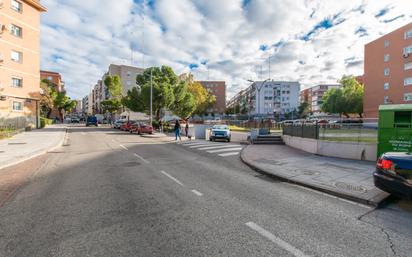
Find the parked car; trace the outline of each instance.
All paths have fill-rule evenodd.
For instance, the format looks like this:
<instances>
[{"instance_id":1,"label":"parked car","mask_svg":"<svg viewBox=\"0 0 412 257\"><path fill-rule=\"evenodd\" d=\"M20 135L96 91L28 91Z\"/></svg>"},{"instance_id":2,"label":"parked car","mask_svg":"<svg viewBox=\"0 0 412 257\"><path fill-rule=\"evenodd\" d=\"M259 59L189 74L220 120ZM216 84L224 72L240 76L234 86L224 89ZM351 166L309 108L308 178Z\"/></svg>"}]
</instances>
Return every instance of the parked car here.
<instances>
[{"instance_id":1,"label":"parked car","mask_svg":"<svg viewBox=\"0 0 412 257\"><path fill-rule=\"evenodd\" d=\"M80 119L76 117L72 117L74 118L71 118L71 123L80 123Z\"/></svg>"},{"instance_id":2,"label":"parked car","mask_svg":"<svg viewBox=\"0 0 412 257\"><path fill-rule=\"evenodd\" d=\"M88 118L87 116L86 125L87 126L93 125L97 127L98 126L98 122L96 117L94 116L89 116Z\"/></svg>"},{"instance_id":3,"label":"parked car","mask_svg":"<svg viewBox=\"0 0 412 257\"><path fill-rule=\"evenodd\" d=\"M380 157L377 162L376 169L374 175L374 182L375 186L382 190L400 197L410 199L412 200L412 153L404 152L387 152Z\"/></svg>"},{"instance_id":4,"label":"parked car","mask_svg":"<svg viewBox=\"0 0 412 257\"><path fill-rule=\"evenodd\" d=\"M120 126L120 130L125 131L129 131L131 127L135 122L136 124L136 121L128 121L124 123Z\"/></svg>"},{"instance_id":5,"label":"parked car","mask_svg":"<svg viewBox=\"0 0 412 257\"><path fill-rule=\"evenodd\" d=\"M229 127L226 125L214 125L211 129L209 140L211 141L215 141L217 139L222 139L227 141L228 142L232 141L231 140L231 133Z\"/></svg>"},{"instance_id":6,"label":"parked car","mask_svg":"<svg viewBox=\"0 0 412 257\"><path fill-rule=\"evenodd\" d=\"M120 129L120 126L126 122L125 120L116 120L113 124L113 128L118 129Z\"/></svg>"},{"instance_id":7,"label":"parked car","mask_svg":"<svg viewBox=\"0 0 412 257\"><path fill-rule=\"evenodd\" d=\"M141 122L137 122L131 125L131 127L130 132L133 133L144 134L153 134L154 129L153 128L153 127L145 123Z\"/></svg>"}]
</instances>

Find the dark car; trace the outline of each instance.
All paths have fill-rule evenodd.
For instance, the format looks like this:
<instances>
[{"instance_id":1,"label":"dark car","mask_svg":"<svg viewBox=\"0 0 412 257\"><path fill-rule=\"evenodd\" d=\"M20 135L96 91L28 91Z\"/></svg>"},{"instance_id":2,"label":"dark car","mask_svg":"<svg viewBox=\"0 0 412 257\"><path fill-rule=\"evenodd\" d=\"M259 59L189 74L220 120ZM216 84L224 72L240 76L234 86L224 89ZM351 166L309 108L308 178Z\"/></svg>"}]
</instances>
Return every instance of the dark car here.
<instances>
[{"instance_id":1,"label":"dark car","mask_svg":"<svg viewBox=\"0 0 412 257\"><path fill-rule=\"evenodd\" d=\"M87 116L86 125L86 126L95 125L93 126L98 126L98 122L96 117L94 116L89 116L88 118Z\"/></svg>"},{"instance_id":2,"label":"dark car","mask_svg":"<svg viewBox=\"0 0 412 257\"><path fill-rule=\"evenodd\" d=\"M412 154L405 152L389 152L382 155L377 161L376 170L374 174L374 180L375 186L382 190L395 195L403 198L412 199Z\"/></svg>"}]
</instances>

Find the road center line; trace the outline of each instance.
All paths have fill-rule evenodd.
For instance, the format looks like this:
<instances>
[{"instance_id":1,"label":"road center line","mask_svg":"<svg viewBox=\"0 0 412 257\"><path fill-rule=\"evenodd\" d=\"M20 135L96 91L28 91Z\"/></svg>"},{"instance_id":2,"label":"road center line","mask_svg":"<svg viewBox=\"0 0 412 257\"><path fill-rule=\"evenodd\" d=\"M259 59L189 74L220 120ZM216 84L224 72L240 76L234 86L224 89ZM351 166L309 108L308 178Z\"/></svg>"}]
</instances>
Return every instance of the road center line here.
<instances>
[{"instance_id":1,"label":"road center line","mask_svg":"<svg viewBox=\"0 0 412 257\"><path fill-rule=\"evenodd\" d=\"M293 255L297 257L310 257L298 249L288 243L277 237L268 231L254 223L255 222L247 222L246 225L247 226L253 230L254 230L271 241L276 244L283 249L287 251Z\"/></svg>"},{"instance_id":2,"label":"road center line","mask_svg":"<svg viewBox=\"0 0 412 257\"><path fill-rule=\"evenodd\" d=\"M142 157L136 153L134 153L134 157L135 156L140 159L147 164L150 164L150 161L147 160Z\"/></svg>"},{"instance_id":3,"label":"road center line","mask_svg":"<svg viewBox=\"0 0 412 257\"><path fill-rule=\"evenodd\" d=\"M121 144L120 143L120 147L121 147L126 150L130 150L128 148Z\"/></svg>"},{"instance_id":4,"label":"road center line","mask_svg":"<svg viewBox=\"0 0 412 257\"><path fill-rule=\"evenodd\" d=\"M178 184L184 187L184 184L177 179L172 176L166 172L165 171L161 171L162 175L163 174Z\"/></svg>"},{"instance_id":5,"label":"road center line","mask_svg":"<svg viewBox=\"0 0 412 257\"><path fill-rule=\"evenodd\" d=\"M206 152L210 153L214 153L225 152L234 151L238 151L242 150L242 147L237 147L233 148L227 148L216 150L212 150Z\"/></svg>"},{"instance_id":6,"label":"road center line","mask_svg":"<svg viewBox=\"0 0 412 257\"><path fill-rule=\"evenodd\" d=\"M192 190L191 191L198 196L202 196L204 195L200 192L194 189Z\"/></svg>"}]
</instances>

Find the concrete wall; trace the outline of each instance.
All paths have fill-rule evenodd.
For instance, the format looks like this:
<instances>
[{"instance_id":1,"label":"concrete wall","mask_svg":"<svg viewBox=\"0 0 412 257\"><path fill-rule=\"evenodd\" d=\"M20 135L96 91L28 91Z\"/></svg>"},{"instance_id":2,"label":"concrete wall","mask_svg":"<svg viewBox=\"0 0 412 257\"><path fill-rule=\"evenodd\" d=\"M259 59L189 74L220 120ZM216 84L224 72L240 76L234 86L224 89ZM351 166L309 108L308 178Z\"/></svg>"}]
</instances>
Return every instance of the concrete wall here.
<instances>
[{"instance_id":1,"label":"concrete wall","mask_svg":"<svg viewBox=\"0 0 412 257\"><path fill-rule=\"evenodd\" d=\"M286 145L305 151L310 153L317 154L324 156L335 157L347 159L361 160L376 161L377 157L377 143L347 142L343 142L327 141L295 137L283 135L283 139Z\"/></svg>"}]
</instances>

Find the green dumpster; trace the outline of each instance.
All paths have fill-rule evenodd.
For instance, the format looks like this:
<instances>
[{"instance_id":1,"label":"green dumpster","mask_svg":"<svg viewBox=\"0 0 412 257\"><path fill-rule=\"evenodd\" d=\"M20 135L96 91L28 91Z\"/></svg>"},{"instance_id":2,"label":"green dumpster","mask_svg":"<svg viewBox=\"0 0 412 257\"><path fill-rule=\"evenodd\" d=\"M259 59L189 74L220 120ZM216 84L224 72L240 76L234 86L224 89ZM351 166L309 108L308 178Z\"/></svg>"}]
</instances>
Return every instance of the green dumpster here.
<instances>
[{"instance_id":1,"label":"green dumpster","mask_svg":"<svg viewBox=\"0 0 412 257\"><path fill-rule=\"evenodd\" d=\"M379 106L379 114L378 137L378 157L382 154L386 152L412 152L412 104L401 104L395 105L383 105Z\"/></svg>"}]
</instances>

